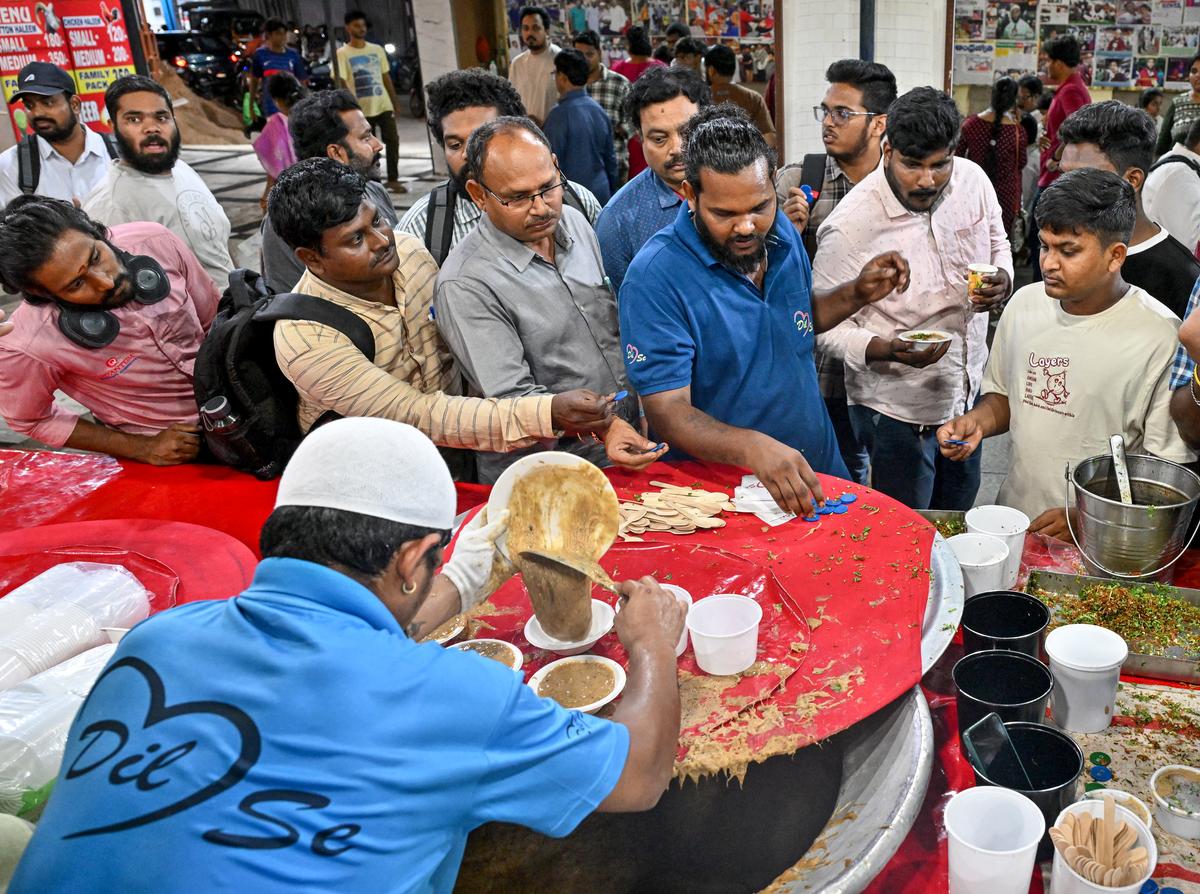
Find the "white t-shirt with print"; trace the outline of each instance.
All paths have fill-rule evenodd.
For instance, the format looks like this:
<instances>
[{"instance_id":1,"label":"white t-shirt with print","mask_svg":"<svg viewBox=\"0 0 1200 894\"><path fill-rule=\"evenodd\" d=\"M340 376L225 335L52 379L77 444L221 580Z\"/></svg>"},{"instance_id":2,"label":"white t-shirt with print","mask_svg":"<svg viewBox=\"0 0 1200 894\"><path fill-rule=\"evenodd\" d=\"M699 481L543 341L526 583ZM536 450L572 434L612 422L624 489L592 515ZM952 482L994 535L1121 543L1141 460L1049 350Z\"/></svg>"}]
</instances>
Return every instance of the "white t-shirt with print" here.
<instances>
[{"instance_id":1,"label":"white t-shirt with print","mask_svg":"<svg viewBox=\"0 0 1200 894\"><path fill-rule=\"evenodd\" d=\"M1123 433L1128 453L1146 453L1185 464L1196 458L1181 438L1169 413L1169 371L1176 347L1180 320L1143 290L1132 286L1123 298L1103 313L1083 317L1066 313L1039 281L1021 289L1012 297L1001 318L984 377L982 392L1006 395L1010 408L1011 461L997 502L1017 508L1033 518L1048 509L1065 505L1065 466L1108 451L1111 434Z\"/></svg>"}]
</instances>

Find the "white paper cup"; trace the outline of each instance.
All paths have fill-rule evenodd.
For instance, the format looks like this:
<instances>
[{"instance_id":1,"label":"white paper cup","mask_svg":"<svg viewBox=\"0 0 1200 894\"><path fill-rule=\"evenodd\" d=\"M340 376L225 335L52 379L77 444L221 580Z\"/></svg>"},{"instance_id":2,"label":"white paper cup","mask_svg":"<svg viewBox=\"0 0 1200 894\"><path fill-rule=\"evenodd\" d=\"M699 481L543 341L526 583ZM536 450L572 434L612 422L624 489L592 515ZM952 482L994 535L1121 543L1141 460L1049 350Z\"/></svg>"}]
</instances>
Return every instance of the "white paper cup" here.
<instances>
[{"instance_id":1,"label":"white paper cup","mask_svg":"<svg viewBox=\"0 0 1200 894\"><path fill-rule=\"evenodd\" d=\"M983 278L998 273L998 268L994 265L983 263L976 263L968 265L968 297L974 295L979 289L983 287Z\"/></svg>"},{"instance_id":2,"label":"white paper cup","mask_svg":"<svg viewBox=\"0 0 1200 894\"><path fill-rule=\"evenodd\" d=\"M1045 819L1035 803L1018 792L993 786L980 786L957 793L946 806L944 819L949 845L949 894L1028 894L1037 847L1045 834Z\"/></svg>"},{"instance_id":3,"label":"white paper cup","mask_svg":"<svg viewBox=\"0 0 1200 894\"><path fill-rule=\"evenodd\" d=\"M1009 551L1003 540L987 534L967 533L951 536L948 541L962 569L965 586L965 595L968 599L977 594L1007 588L1003 583Z\"/></svg>"},{"instance_id":4,"label":"white paper cup","mask_svg":"<svg viewBox=\"0 0 1200 894\"><path fill-rule=\"evenodd\" d=\"M739 595L719 594L696 601L689 611L686 627L691 636L694 653L700 669L710 675L732 675L746 670L756 659L759 628L763 611L756 601Z\"/></svg>"},{"instance_id":5,"label":"white paper cup","mask_svg":"<svg viewBox=\"0 0 1200 894\"><path fill-rule=\"evenodd\" d=\"M1148 870L1136 883L1119 887L1109 887L1092 883L1073 871L1056 847L1054 853L1050 890L1050 894L1136 894L1153 874L1157 864L1157 847L1153 836L1142 821L1133 813L1118 803L1116 807L1116 819L1129 824L1137 834L1137 841L1135 845L1146 848L1148 855ZM1070 805L1061 812L1055 822L1056 826L1060 825L1067 813L1089 813L1094 817L1103 817L1104 808L1103 801L1083 800Z\"/></svg>"},{"instance_id":6,"label":"white paper cup","mask_svg":"<svg viewBox=\"0 0 1200 894\"><path fill-rule=\"evenodd\" d=\"M1044 646L1054 680L1050 706L1052 720L1063 729L1078 733L1093 733L1106 729L1111 723L1121 667L1128 654L1128 646L1118 634L1097 625L1075 624L1057 628L1047 635Z\"/></svg>"},{"instance_id":7,"label":"white paper cup","mask_svg":"<svg viewBox=\"0 0 1200 894\"><path fill-rule=\"evenodd\" d=\"M1018 579L1026 531L1031 523L1029 517L1017 509L1000 505L977 506L967 512L965 518L968 533L989 535L1003 541L1009 550L1004 566L1002 589L1013 589Z\"/></svg>"},{"instance_id":8,"label":"white paper cup","mask_svg":"<svg viewBox=\"0 0 1200 894\"><path fill-rule=\"evenodd\" d=\"M678 601L685 605L689 613L693 603L693 599L690 593L681 587L670 584L660 584L661 587L674 595ZM688 630L685 617L685 623L676 647L675 655L679 658L687 648L688 642Z\"/></svg>"}]
</instances>

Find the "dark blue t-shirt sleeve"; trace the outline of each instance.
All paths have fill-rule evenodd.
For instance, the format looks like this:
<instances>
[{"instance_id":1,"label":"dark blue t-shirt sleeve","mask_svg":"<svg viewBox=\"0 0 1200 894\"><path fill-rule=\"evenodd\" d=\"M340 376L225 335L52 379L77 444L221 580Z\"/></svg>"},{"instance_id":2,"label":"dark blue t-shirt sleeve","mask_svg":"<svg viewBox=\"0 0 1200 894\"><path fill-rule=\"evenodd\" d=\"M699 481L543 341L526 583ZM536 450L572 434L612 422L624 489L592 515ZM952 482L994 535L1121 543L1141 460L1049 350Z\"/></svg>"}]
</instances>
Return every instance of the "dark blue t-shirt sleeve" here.
<instances>
[{"instance_id":1,"label":"dark blue t-shirt sleeve","mask_svg":"<svg viewBox=\"0 0 1200 894\"><path fill-rule=\"evenodd\" d=\"M302 82L307 82L310 75L309 68L303 57L299 53L292 51L295 57L294 62L294 73L297 79Z\"/></svg>"},{"instance_id":2,"label":"dark blue t-shirt sleeve","mask_svg":"<svg viewBox=\"0 0 1200 894\"><path fill-rule=\"evenodd\" d=\"M261 49L256 50L252 58L252 74L257 78L262 78L264 75L264 55Z\"/></svg>"},{"instance_id":3,"label":"dark blue t-shirt sleeve","mask_svg":"<svg viewBox=\"0 0 1200 894\"><path fill-rule=\"evenodd\" d=\"M643 265L644 248L637 258L635 268L629 270L620 291L619 305L620 325L625 365L630 382L641 395L649 395L691 385L696 345L681 297L673 285L652 271L672 266L666 255L659 255Z\"/></svg>"},{"instance_id":4,"label":"dark blue t-shirt sleeve","mask_svg":"<svg viewBox=\"0 0 1200 894\"><path fill-rule=\"evenodd\" d=\"M555 838L568 834L613 791L623 770L629 751L629 735L626 726L564 709L551 700L538 697L529 687L514 678L510 699L484 749L485 769L472 802L471 815L476 824L493 821L514 822Z\"/></svg>"}]
</instances>

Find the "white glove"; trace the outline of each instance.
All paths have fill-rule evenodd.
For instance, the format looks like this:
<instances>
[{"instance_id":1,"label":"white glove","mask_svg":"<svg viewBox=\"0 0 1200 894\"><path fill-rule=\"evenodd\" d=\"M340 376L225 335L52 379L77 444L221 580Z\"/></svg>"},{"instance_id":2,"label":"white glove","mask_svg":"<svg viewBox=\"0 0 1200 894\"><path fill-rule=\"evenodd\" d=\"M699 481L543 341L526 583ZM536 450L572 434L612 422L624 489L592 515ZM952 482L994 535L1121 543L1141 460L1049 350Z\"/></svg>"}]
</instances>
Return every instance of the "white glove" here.
<instances>
[{"instance_id":1,"label":"white glove","mask_svg":"<svg viewBox=\"0 0 1200 894\"><path fill-rule=\"evenodd\" d=\"M488 597L503 581L491 574L494 560L504 560L495 547L495 542L507 529L509 511L505 510L491 522L487 522L487 511L485 506L463 529L459 535L450 561L443 566L441 573L452 582L460 594L462 611L469 609Z\"/></svg>"}]
</instances>

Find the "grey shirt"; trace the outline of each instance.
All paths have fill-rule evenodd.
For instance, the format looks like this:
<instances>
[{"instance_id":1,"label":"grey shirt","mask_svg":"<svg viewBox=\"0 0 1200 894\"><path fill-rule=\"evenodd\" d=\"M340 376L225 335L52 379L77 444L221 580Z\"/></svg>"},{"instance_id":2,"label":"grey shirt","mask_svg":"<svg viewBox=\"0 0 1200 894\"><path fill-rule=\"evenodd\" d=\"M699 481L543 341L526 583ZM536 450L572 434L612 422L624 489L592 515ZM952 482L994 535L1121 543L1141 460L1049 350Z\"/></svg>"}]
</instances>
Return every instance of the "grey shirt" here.
<instances>
[{"instance_id":1,"label":"grey shirt","mask_svg":"<svg viewBox=\"0 0 1200 894\"><path fill-rule=\"evenodd\" d=\"M620 349L616 301L604 272L598 241L584 215L565 205L556 234L555 264L551 264L527 246L498 230L486 215L449 254L439 273L435 301L436 320L441 334L462 369L474 395L498 398L561 392L583 387L604 395L629 388ZM491 484L514 460L540 449L536 447L507 454L479 453L480 481ZM599 465L605 463L603 446L568 436L547 446L581 455ZM628 397L618 409L627 420L636 415L636 398Z\"/></svg>"},{"instance_id":2,"label":"grey shirt","mask_svg":"<svg viewBox=\"0 0 1200 894\"><path fill-rule=\"evenodd\" d=\"M293 251L276 233L267 214L263 219L260 230L262 237L260 261L263 275L271 289L277 293L289 293L305 272L305 268ZM391 196L384 185L376 181L368 181L366 185L366 198L377 206L389 229L395 229L399 219L392 202Z\"/></svg>"}]
</instances>

